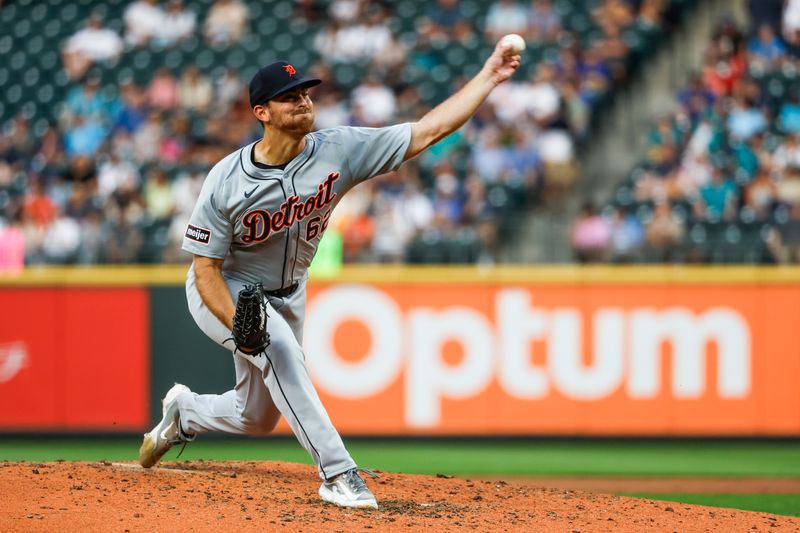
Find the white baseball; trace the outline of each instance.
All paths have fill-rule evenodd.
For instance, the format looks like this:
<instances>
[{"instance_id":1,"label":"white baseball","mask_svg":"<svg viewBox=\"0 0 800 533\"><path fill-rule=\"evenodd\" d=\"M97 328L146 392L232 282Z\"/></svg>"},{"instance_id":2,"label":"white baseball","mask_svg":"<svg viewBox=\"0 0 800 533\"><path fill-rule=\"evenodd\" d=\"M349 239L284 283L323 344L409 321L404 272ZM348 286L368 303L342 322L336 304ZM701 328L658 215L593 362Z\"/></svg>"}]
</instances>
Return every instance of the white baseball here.
<instances>
[{"instance_id":1,"label":"white baseball","mask_svg":"<svg viewBox=\"0 0 800 533\"><path fill-rule=\"evenodd\" d=\"M500 43L507 43L511 45L510 52L512 55L516 55L520 54L525 50L526 46L525 40L520 35L516 34L508 34L501 38Z\"/></svg>"}]
</instances>

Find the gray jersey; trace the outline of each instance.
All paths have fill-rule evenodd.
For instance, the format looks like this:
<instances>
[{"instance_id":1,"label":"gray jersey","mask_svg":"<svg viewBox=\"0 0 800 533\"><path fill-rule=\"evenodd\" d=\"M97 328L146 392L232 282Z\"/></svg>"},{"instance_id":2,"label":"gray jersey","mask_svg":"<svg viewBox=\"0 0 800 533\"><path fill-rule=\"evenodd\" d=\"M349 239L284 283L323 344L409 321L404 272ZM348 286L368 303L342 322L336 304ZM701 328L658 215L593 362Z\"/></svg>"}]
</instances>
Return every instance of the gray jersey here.
<instances>
[{"instance_id":1,"label":"gray jersey","mask_svg":"<svg viewBox=\"0 0 800 533\"><path fill-rule=\"evenodd\" d=\"M332 210L346 192L361 181L396 169L402 162L411 138L410 123L383 128L336 127L307 134L305 149L283 168L264 168L255 164L252 159L253 143L232 153L213 167L205 181L185 234L183 249L194 254L223 260L223 274L227 277L250 282L261 281L266 290L279 289L303 280L330 218Z\"/></svg>"}]
</instances>

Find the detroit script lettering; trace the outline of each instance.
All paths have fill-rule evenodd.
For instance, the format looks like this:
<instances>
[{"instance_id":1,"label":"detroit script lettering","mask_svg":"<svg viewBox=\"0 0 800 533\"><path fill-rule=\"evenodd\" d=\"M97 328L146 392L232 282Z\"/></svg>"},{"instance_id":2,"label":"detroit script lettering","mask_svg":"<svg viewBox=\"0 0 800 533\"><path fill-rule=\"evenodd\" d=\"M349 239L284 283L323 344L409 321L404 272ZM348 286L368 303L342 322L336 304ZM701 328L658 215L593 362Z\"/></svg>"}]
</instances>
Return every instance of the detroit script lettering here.
<instances>
[{"instance_id":1,"label":"detroit script lettering","mask_svg":"<svg viewBox=\"0 0 800 533\"><path fill-rule=\"evenodd\" d=\"M293 195L283 202L277 210L271 213L263 209L254 209L245 213L241 221L246 231L240 236L241 243L250 244L264 241L274 232L280 231L293 225L295 221L300 221L308 217L313 213L332 203L337 196L333 191L333 183L340 178L340 172L333 172L328 174L324 182L318 185L318 193L301 202L299 196Z\"/></svg>"}]
</instances>

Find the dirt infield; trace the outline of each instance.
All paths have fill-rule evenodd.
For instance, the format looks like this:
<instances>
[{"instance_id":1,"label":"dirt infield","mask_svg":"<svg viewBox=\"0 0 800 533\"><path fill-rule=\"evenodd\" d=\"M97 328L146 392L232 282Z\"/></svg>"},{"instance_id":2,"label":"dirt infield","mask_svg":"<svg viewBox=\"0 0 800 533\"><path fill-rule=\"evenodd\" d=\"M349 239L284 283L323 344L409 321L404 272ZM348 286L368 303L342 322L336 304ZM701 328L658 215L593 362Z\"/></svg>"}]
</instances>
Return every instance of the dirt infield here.
<instances>
[{"instance_id":1,"label":"dirt infield","mask_svg":"<svg viewBox=\"0 0 800 533\"><path fill-rule=\"evenodd\" d=\"M101 532L167 531L171 532L278 531L328 532L339 531L458 531L505 532L518 531L613 532L669 531L800 531L800 519L750 512L630 498L559 488L540 488L528 481L513 482L381 473L381 478L368 481L382 505L378 511L347 510L324 504L316 494L320 482L311 466L273 462L190 462L168 463L148 471L130 463L43 462L0 462L0 531L70 531Z\"/></svg>"}]
</instances>

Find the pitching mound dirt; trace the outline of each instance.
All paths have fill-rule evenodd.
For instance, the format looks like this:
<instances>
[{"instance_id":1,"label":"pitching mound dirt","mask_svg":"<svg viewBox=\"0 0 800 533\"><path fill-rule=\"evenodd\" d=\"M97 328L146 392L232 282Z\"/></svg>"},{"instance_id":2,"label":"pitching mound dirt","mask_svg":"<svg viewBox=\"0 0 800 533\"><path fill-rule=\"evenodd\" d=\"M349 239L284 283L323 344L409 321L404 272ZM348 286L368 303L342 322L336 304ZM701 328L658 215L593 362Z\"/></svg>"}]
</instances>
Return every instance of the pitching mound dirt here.
<instances>
[{"instance_id":1,"label":"pitching mound dirt","mask_svg":"<svg viewBox=\"0 0 800 533\"><path fill-rule=\"evenodd\" d=\"M800 531L800 519L766 514L629 498L571 490L539 488L526 483L384 473L368 482L381 504L377 511L341 509L322 502L316 494L320 482L311 466L271 462L193 462L166 463L148 471L130 463L32 462L0 462L0 531L74 531L91 532L164 531L173 532L280 531L324 532L341 531L465 531L498 532L527 531L604 532L681 531Z\"/></svg>"}]
</instances>

